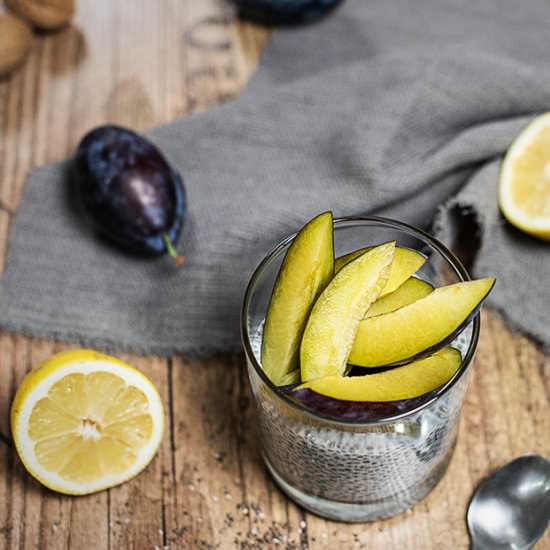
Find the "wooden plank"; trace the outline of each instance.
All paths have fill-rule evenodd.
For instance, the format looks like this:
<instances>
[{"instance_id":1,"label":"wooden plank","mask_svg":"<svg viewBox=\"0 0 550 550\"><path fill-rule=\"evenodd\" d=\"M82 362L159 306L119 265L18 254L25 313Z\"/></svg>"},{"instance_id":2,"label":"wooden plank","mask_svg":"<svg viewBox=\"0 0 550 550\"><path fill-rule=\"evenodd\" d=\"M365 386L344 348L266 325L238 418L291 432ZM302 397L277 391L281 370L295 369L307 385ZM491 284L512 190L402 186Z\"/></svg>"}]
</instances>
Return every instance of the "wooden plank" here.
<instances>
[{"instance_id":1,"label":"wooden plank","mask_svg":"<svg viewBox=\"0 0 550 550\"><path fill-rule=\"evenodd\" d=\"M165 455L166 448L164 445L151 464L133 481L114 488L105 493L108 498L108 505L101 508L108 517L109 540L106 548L124 548L129 550L147 548L161 547L165 545L163 501L163 475L164 463L170 458ZM166 362L158 358L141 358L128 356L122 358L142 371L154 382L164 402L169 403L169 395ZM169 413L165 411L166 430L165 439L170 439Z\"/></svg>"},{"instance_id":2,"label":"wooden plank","mask_svg":"<svg viewBox=\"0 0 550 550\"><path fill-rule=\"evenodd\" d=\"M168 530L168 542L186 548L230 547L245 548L268 547L279 544L283 547L300 548L299 525L304 515L276 490L267 475L258 453L253 406L244 374L242 359L237 357L230 361L216 358L210 360L187 362L175 359L172 369L174 446L174 478L177 482L176 500L169 504L176 508L166 515L173 521Z\"/></svg>"},{"instance_id":3,"label":"wooden plank","mask_svg":"<svg viewBox=\"0 0 550 550\"><path fill-rule=\"evenodd\" d=\"M9 435L9 407L16 383L16 366L14 337L4 334L0 338L0 361L1 365L0 374L1 378L0 391L0 428L3 437L0 446L0 503L5 504L0 507L0 548L13 548L21 546L21 535L20 528L24 515L24 500L23 496L24 482L18 481L14 471L16 459L13 449L6 445L5 437Z\"/></svg>"},{"instance_id":4,"label":"wooden plank","mask_svg":"<svg viewBox=\"0 0 550 550\"><path fill-rule=\"evenodd\" d=\"M167 525L168 541L177 546L193 548L206 548L208 544L217 545L222 539L232 540L238 532L246 532L249 520L238 506L242 505L244 491L240 468L240 444L236 431L240 401L240 389L235 371L226 364L215 360L186 362L180 359L175 359L171 368L173 436L172 442L174 456L173 479L176 484L176 500L168 505L172 507L169 517L173 523Z\"/></svg>"}]
</instances>

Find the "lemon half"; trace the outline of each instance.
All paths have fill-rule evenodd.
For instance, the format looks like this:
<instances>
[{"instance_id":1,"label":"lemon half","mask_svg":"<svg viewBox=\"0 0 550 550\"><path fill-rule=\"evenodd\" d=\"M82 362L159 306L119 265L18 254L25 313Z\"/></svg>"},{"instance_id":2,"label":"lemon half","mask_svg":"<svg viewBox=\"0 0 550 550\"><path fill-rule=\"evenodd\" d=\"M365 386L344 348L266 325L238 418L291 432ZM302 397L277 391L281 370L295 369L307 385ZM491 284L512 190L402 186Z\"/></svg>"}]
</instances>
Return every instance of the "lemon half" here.
<instances>
[{"instance_id":1,"label":"lemon half","mask_svg":"<svg viewBox=\"0 0 550 550\"><path fill-rule=\"evenodd\" d=\"M74 350L57 354L26 376L16 394L11 411L12 433L18 454L29 473L48 488L66 494L87 494L111 487L132 478L148 465L154 456L162 439L164 420L162 401L152 382L139 371L118 359L89 350Z\"/></svg>"},{"instance_id":2,"label":"lemon half","mask_svg":"<svg viewBox=\"0 0 550 550\"><path fill-rule=\"evenodd\" d=\"M514 141L507 153L502 165L499 184L499 205L503 214L512 225L527 233L546 240L550 240L550 112L538 117L527 126Z\"/></svg>"}]
</instances>

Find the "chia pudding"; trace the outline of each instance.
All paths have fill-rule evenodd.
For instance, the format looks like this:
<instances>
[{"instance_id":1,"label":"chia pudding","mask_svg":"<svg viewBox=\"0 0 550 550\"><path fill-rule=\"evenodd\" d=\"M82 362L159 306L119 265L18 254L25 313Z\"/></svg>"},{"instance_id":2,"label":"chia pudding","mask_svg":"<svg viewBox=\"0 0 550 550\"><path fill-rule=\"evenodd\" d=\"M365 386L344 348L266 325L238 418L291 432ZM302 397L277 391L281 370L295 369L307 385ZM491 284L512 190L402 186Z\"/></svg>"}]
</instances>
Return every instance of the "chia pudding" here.
<instances>
[{"instance_id":1,"label":"chia pudding","mask_svg":"<svg viewBox=\"0 0 550 550\"><path fill-rule=\"evenodd\" d=\"M292 239L287 239L267 257L257 270L248 288L243 309L243 340L246 353L248 373L256 407L262 454L267 467L280 488L300 505L322 516L343 521L369 521L389 517L409 509L432 490L445 473L455 447L461 410L470 374L469 366L476 346L480 321L477 317L449 344L461 352L462 365L454 380L445 387L419 398L385 404L376 409L365 403L345 404L324 400L325 408L317 406L314 400L298 400L284 388L275 387L262 371L260 352L264 322L271 289L285 251ZM424 233L392 221L374 218L348 219L335 221L335 248L347 253L358 237L364 242L380 241L380 231L385 232L383 236L401 240L431 256L433 260L420 276L431 282L466 280L468 276L463 267L445 247Z\"/></svg>"}]
</instances>

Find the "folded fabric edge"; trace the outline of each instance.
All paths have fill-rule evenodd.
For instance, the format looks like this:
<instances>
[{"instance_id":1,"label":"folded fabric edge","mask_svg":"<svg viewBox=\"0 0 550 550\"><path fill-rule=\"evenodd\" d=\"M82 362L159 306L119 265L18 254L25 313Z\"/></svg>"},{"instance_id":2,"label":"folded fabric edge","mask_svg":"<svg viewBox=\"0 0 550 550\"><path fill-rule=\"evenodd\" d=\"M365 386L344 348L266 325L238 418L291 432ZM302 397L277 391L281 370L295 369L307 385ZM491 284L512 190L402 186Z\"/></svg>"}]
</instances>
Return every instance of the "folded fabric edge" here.
<instances>
[{"instance_id":1,"label":"folded fabric edge","mask_svg":"<svg viewBox=\"0 0 550 550\"><path fill-rule=\"evenodd\" d=\"M483 247L487 224L484 214L468 201L457 197L452 197L449 201L438 207L433 224L433 233L436 238L447 245L452 250L456 248L456 239L459 232L457 225L457 218L454 212L458 212L459 216L473 219L476 226L476 235L479 240L479 246L471 260L468 270L473 277L488 275L479 271L478 264L479 252ZM494 298L490 295L484 305L488 309L500 319L514 333L532 340L546 353L550 353L550 343L545 343L543 335L526 328L508 314L505 308L498 304Z\"/></svg>"},{"instance_id":2,"label":"folded fabric edge","mask_svg":"<svg viewBox=\"0 0 550 550\"><path fill-rule=\"evenodd\" d=\"M35 339L45 339L72 345L77 345L115 355L127 353L143 356L155 356L163 358L169 358L175 356L183 356L187 359L199 359L222 355L229 355L240 354L242 350L242 345L217 346L213 345L188 348L180 346L134 342L115 340L104 337L85 337L69 332L62 332L54 330L39 330L23 323L11 322L4 320L0 320L0 330L14 336L22 336Z\"/></svg>"}]
</instances>

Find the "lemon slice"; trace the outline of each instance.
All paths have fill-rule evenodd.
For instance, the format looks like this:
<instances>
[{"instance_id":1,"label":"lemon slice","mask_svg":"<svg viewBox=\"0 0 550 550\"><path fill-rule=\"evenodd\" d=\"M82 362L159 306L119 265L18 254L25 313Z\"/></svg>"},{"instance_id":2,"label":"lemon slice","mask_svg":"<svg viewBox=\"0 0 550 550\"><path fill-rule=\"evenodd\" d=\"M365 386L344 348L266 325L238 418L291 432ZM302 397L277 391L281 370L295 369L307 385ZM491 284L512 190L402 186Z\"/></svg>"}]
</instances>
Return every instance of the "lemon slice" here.
<instances>
[{"instance_id":1,"label":"lemon slice","mask_svg":"<svg viewBox=\"0 0 550 550\"><path fill-rule=\"evenodd\" d=\"M499 188L499 205L503 214L512 225L527 233L546 240L550 240L550 112L538 117L521 132L509 149L503 162L500 175Z\"/></svg>"},{"instance_id":2,"label":"lemon slice","mask_svg":"<svg viewBox=\"0 0 550 550\"><path fill-rule=\"evenodd\" d=\"M159 447L163 431L163 406L159 395L151 381L136 369L115 358L88 350L74 350L57 354L26 376L16 394L11 411L11 427L17 451L28 472L48 488L64 494L87 494L111 487L132 478L148 465Z\"/></svg>"}]
</instances>

